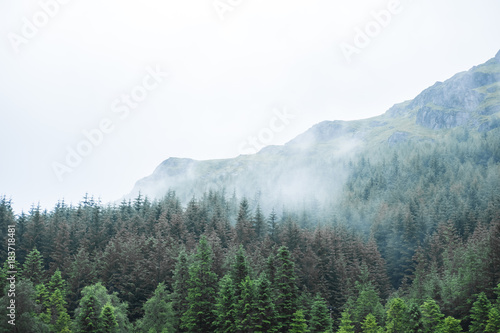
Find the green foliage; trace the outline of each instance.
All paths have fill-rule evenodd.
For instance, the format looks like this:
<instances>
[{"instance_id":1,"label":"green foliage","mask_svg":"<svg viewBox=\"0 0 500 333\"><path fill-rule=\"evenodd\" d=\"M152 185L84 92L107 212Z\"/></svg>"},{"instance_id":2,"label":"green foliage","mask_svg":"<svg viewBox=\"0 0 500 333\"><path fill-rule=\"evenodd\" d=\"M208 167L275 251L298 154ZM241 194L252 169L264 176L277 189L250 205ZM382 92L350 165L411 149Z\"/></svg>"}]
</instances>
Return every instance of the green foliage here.
<instances>
[{"instance_id":1,"label":"green foliage","mask_svg":"<svg viewBox=\"0 0 500 333\"><path fill-rule=\"evenodd\" d=\"M480 333L484 332L488 321L488 318L491 307L491 303L486 296L485 292L482 292L478 295L477 299L473 304L470 315L471 319L471 324L468 330L472 333Z\"/></svg>"},{"instance_id":2,"label":"green foliage","mask_svg":"<svg viewBox=\"0 0 500 333\"><path fill-rule=\"evenodd\" d=\"M118 324L118 332L123 333L130 332L132 328L127 317L127 309L128 305L120 300L115 294L108 294L107 290L100 282L86 287L81 291L82 297L79 302L79 306L75 311L75 321L76 331L89 328L86 326L87 321L92 328L99 327L99 317L104 306L109 303L114 307L114 315Z\"/></svg>"},{"instance_id":3,"label":"green foliage","mask_svg":"<svg viewBox=\"0 0 500 333\"><path fill-rule=\"evenodd\" d=\"M347 310L342 312L341 322L340 323L339 328L336 333L353 333L355 332L355 328L351 319L350 313Z\"/></svg>"},{"instance_id":4,"label":"green foliage","mask_svg":"<svg viewBox=\"0 0 500 333\"><path fill-rule=\"evenodd\" d=\"M168 291L167 291L164 283L160 283L155 290L153 295L144 305L144 316L137 324L141 331L147 332L153 328L156 332L160 332L165 329L170 332L174 332L174 314Z\"/></svg>"},{"instance_id":5,"label":"green foliage","mask_svg":"<svg viewBox=\"0 0 500 333\"><path fill-rule=\"evenodd\" d=\"M461 321L450 316L449 316L445 318L441 328L440 332L447 333L458 333L463 332L462 328L460 324Z\"/></svg>"},{"instance_id":6,"label":"green foliage","mask_svg":"<svg viewBox=\"0 0 500 333\"><path fill-rule=\"evenodd\" d=\"M287 247L283 246L278 249L275 264L276 262L277 268L275 282L275 287L277 291L276 307L278 322L279 322L281 331L285 331L290 330L294 314L298 309L298 293L296 283L296 277L294 268L294 264L290 257L290 253Z\"/></svg>"},{"instance_id":7,"label":"green foliage","mask_svg":"<svg viewBox=\"0 0 500 333\"><path fill-rule=\"evenodd\" d=\"M40 252L35 248L27 255L27 256L23 265L23 277L24 277L32 281L36 285L43 282L45 273L43 269L43 258Z\"/></svg>"},{"instance_id":8,"label":"green foliage","mask_svg":"<svg viewBox=\"0 0 500 333\"><path fill-rule=\"evenodd\" d=\"M118 331L118 324L116 320L116 318L114 314L115 309L114 308L110 303L107 303L102 309L99 318L99 325L100 323L99 332L102 333L114 333Z\"/></svg>"},{"instance_id":9,"label":"green foliage","mask_svg":"<svg viewBox=\"0 0 500 333\"><path fill-rule=\"evenodd\" d=\"M500 310L496 307L492 307L489 312L487 324L485 328L485 332L490 333L495 333L500 332Z\"/></svg>"},{"instance_id":10,"label":"green foliage","mask_svg":"<svg viewBox=\"0 0 500 333\"><path fill-rule=\"evenodd\" d=\"M364 321L361 326L362 330L363 333L377 333L379 330L380 329L377 323L377 321L375 317L370 312L366 317Z\"/></svg>"},{"instance_id":11,"label":"green foliage","mask_svg":"<svg viewBox=\"0 0 500 333\"><path fill-rule=\"evenodd\" d=\"M219 290L216 302L215 312L217 317L216 322L217 332L224 333L230 333L236 331L235 322L235 311L234 307L236 302L234 294L234 285L232 280L229 274L223 277L219 282Z\"/></svg>"},{"instance_id":12,"label":"green foliage","mask_svg":"<svg viewBox=\"0 0 500 333\"><path fill-rule=\"evenodd\" d=\"M309 328L311 333L318 333L331 332L332 328L332 321L330 317L330 313L327 306L326 301L322 298L320 294L318 293L315 298L312 306L311 313L311 318L309 322Z\"/></svg>"},{"instance_id":13,"label":"green foliage","mask_svg":"<svg viewBox=\"0 0 500 333\"><path fill-rule=\"evenodd\" d=\"M389 301L388 306L386 322L386 333L393 333L402 332L406 329L408 324L406 315L407 307L404 300L400 298L394 298Z\"/></svg>"},{"instance_id":14,"label":"green foliage","mask_svg":"<svg viewBox=\"0 0 500 333\"><path fill-rule=\"evenodd\" d=\"M235 311L236 325L237 331L255 331L256 327L257 314L257 310L255 304L255 290L254 281L247 276L240 284L241 286L241 295L239 296Z\"/></svg>"},{"instance_id":15,"label":"green foliage","mask_svg":"<svg viewBox=\"0 0 500 333\"><path fill-rule=\"evenodd\" d=\"M421 307L422 316L423 332L428 333L433 333L437 331L441 327L444 315L442 314L439 306L435 300L429 299L422 304Z\"/></svg>"},{"instance_id":16,"label":"green foliage","mask_svg":"<svg viewBox=\"0 0 500 333\"><path fill-rule=\"evenodd\" d=\"M178 332L184 332L180 319L184 313L186 313L189 307L189 304L187 300L188 292L188 288L186 288L189 280L189 266L188 257L184 249L179 252L173 276L174 284L173 282L172 304L172 308L175 314L175 318L174 327Z\"/></svg>"},{"instance_id":17,"label":"green foliage","mask_svg":"<svg viewBox=\"0 0 500 333\"><path fill-rule=\"evenodd\" d=\"M206 237L202 236L199 242L194 260L189 269L188 293L187 298L189 306L188 310L183 314L181 327L185 328L189 332L211 332L215 330L214 323L216 319L215 310L215 305L217 278L216 274L212 270L213 253L207 241Z\"/></svg>"},{"instance_id":18,"label":"green foliage","mask_svg":"<svg viewBox=\"0 0 500 333\"><path fill-rule=\"evenodd\" d=\"M270 282L266 274L262 273L259 278L256 282L256 298L255 302L256 312L255 323L256 333L273 332L277 331L277 316L274 305L272 297L272 287Z\"/></svg>"},{"instance_id":19,"label":"green foliage","mask_svg":"<svg viewBox=\"0 0 500 333\"><path fill-rule=\"evenodd\" d=\"M354 302L352 298L348 301L347 306L349 308L352 315L352 319L355 324L357 330L359 331L362 322L366 316L370 313L374 315L378 322L382 322L384 315L384 310L379 296L372 283L369 279L369 275L367 267L364 265L361 270L360 281L356 281L356 287L358 294Z\"/></svg>"},{"instance_id":20,"label":"green foliage","mask_svg":"<svg viewBox=\"0 0 500 333\"><path fill-rule=\"evenodd\" d=\"M303 311L301 310L297 310L294 314L294 318L293 318L290 330L287 332L294 333L305 333L309 332L307 323L304 317Z\"/></svg>"}]
</instances>

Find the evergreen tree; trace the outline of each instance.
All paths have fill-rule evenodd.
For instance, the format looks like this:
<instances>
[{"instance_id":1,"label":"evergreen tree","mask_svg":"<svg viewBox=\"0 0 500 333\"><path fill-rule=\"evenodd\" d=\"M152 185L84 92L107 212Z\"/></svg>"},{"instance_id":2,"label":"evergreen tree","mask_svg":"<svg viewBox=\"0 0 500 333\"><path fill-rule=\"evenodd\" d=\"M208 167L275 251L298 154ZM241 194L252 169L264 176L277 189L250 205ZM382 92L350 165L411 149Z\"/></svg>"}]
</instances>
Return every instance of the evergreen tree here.
<instances>
[{"instance_id":1,"label":"evergreen tree","mask_svg":"<svg viewBox=\"0 0 500 333\"><path fill-rule=\"evenodd\" d=\"M287 332L294 333L305 333L309 332L307 324L303 314L302 310L297 310L294 314L294 318L293 318L290 330Z\"/></svg>"},{"instance_id":2,"label":"evergreen tree","mask_svg":"<svg viewBox=\"0 0 500 333\"><path fill-rule=\"evenodd\" d=\"M175 330L179 332L185 332L184 328L181 324L181 319L184 313L186 313L189 307L189 304L187 300L188 294L188 288L185 287L188 285L189 277L189 269L188 256L185 251L186 250L181 250L178 256L173 276L173 280L172 307L175 314L175 318L176 320L174 326Z\"/></svg>"},{"instance_id":3,"label":"evergreen tree","mask_svg":"<svg viewBox=\"0 0 500 333\"><path fill-rule=\"evenodd\" d=\"M411 303L408 308L408 321L407 323L408 331L412 333L416 333L423 332L422 316L420 308L416 303Z\"/></svg>"},{"instance_id":4,"label":"evergreen tree","mask_svg":"<svg viewBox=\"0 0 500 333\"><path fill-rule=\"evenodd\" d=\"M491 303L487 298L485 293L482 292L478 295L477 299L473 304L471 311L471 324L469 329L471 333L480 333L484 332L488 321L488 317L491 307Z\"/></svg>"},{"instance_id":5,"label":"evergreen tree","mask_svg":"<svg viewBox=\"0 0 500 333\"><path fill-rule=\"evenodd\" d=\"M252 280L247 276L241 283L241 292L235 312L237 332L254 332L256 323L257 310L255 306L255 289L253 280Z\"/></svg>"},{"instance_id":6,"label":"evergreen tree","mask_svg":"<svg viewBox=\"0 0 500 333\"><path fill-rule=\"evenodd\" d=\"M361 326L362 330L363 333L376 333L379 331L379 327L376 320L375 315L374 317L371 313L367 315L364 321Z\"/></svg>"},{"instance_id":7,"label":"evergreen tree","mask_svg":"<svg viewBox=\"0 0 500 333\"><path fill-rule=\"evenodd\" d=\"M219 282L219 290L216 302L215 312L217 317L216 320L216 332L221 333L231 333L236 331L235 322L235 316L234 309L235 305L234 288L233 282L229 274L226 274Z\"/></svg>"},{"instance_id":8,"label":"evergreen tree","mask_svg":"<svg viewBox=\"0 0 500 333\"><path fill-rule=\"evenodd\" d=\"M278 252L276 258L276 263L277 267L275 285L277 292L276 308L277 312L278 321L281 327L279 332L287 332L291 327L292 321L294 317L294 313L298 310L298 293L296 283L296 276L294 267L294 263L290 257L290 254L287 247L283 246L278 249Z\"/></svg>"},{"instance_id":9,"label":"evergreen tree","mask_svg":"<svg viewBox=\"0 0 500 333\"><path fill-rule=\"evenodd\" d=\"M164 283L160 283L155 290L153 295L144 305L144 317L139 321L138 326L143 332L147 332L153 328L156 332L160 332L165 329L170 332L174 332L173 322L174 320L174 314L172 308L172 304L169 300L169 295Z\"/></svg>"},{"instance_id":10,"label":"evergreen tree","mask_svg":"<svg viewBox=\"0 0 500 333\"><path fill-rule=\"evenodd\" d=\"M217 282L217 276L212 270L212 262L213 258L212 251L205 236L202 236L199 242L194 260L189 269L188 294L187 299L189 306L188 310L182 315L182 326L189 332L197 332L201 333L214 331L214 323L216 318L214 314L216 293L215 287Z\"/></svg>"},{"instance_id":11,"label":"evergreen tree","mask_svg":"<svg viewBox=\"0 0 500 333\"><path fill-rule=\"evenodd\" d=\"M311 333L318 333L331 332L332 328L332 323L327 305L325 301L318 292L315 298L312 306L311 313L311 318L309 324L309 328Z\"/></svg>"},{"instance_id":12,"label":"evergreen tree","mask_svg":"<svg viewBox=\"0 0 500 333\"><path fill-rule=\"evenodd\" d=\"M272 287L270 282L265 273L262 273L256 283L256 295L257 299L255 301L256 312L256 316L255 323L256 333L263 333L267 332L271 333L276 331L277 327L277 321L275 308L272 297Z\"/></svg>"},{"instance_id":13,"label":"evergreen tree","mask_svg":"<svg viewBox=\"0 0 500 333\"><path fill-rule=\"evenodd\" d=\"M98 303L94 295L90 295L90 296L84 299L80 306L80 311L79 315L75 319L77 328L77 332L99 333L101 322L99 315Z\"/></svg>"},{"instance_id":14,"label":"evergreen tree","mask_svg":"<svg viewBox=\"0 0 500 333\"><path fill-rule=\"evenodd\" d=\"M63 294L58 288L52 294L49 299L49 306L47 310L50 320L50 325L51 329L55 332L59 332L65 329L65 328L69 329L71 324L70 317L65 307L67 303L64 299Z\"/></svg>"},{"instance_id":15,"label":"evergreen tree","mask_svg":"<svg viewBox=\"0 0 500 333\"><path fill-rule=\"evenodd\" d=\"M342 314L341 321L337 333L354 333L355 331L353 323L352 323L350 314L348 310L346 310L342 312Z\"/></svg>"},{"instance_id":16,"label":"evergreen tree","mask_svg":"<svg viewBox=\"0 0 500 333\"><path fill-rule=\"evenodd\" d=\"M450 316L449 316L445 318L440 332L447 333L458 333L463 332L460 324L460 320L454 318Z\"/></svg>"},{"instance_id":17,"label":"evergreen tree","mask_svg":"<svg viewBox=\"0 0 500 333\"><path fill-rule=\"evenodd\" d=\"M395 333L404 331L407 327L406 314L407 307L403 299L399 298L394 298L389 301L386 320L386 333Z\"/></svg>"},{"instance_id":18,"label":"evergreen tree","mask_svg":"<svg viewBox=\"0 0 500 333\"><path fill-rule=\"evenodd\" d=\"M487 324L485 330L485 332L490 333L496 333L500 332L500 311L497 306L492 306L489 312Z\"/></svg>"},{"instance_id":19,"label":"evergreen tree","mask_svg":"<svg viewBox=\"0 0 500 333\"><path fill-rule=\"evenodd\" d=\"M421 305L422 318L422 322L424 330L423 332L428 333L434 333L438 331L442 324L442 319L444 315L441 312L439 306L434 299L430 299L426 301Z\"/></svg>"},{"instance_id":20,"label":"evergreen tree","mask_svg":"<svg viewBox=\"0 0 500 333\"><path fill-rule=\"evenodd\" d=\"M40 252L35 248L27 255L23 267L23 277L24 277L32 281L34 285L36 285L44 281L43 258Z\"/></svg>"},{"instance_id":21,"label":"evergreen tree","mask_svg":"<svg viewBox=\"0 0 500 333\"><path fill-rule=\"evenodd\" d=\"M114 333L118 331L118 325L114 312L115 311L113 306L109 303L107 303L102 309L101 313L99 317L100 325L99 332L102 333Z\"/></svg>"}]
</instances>

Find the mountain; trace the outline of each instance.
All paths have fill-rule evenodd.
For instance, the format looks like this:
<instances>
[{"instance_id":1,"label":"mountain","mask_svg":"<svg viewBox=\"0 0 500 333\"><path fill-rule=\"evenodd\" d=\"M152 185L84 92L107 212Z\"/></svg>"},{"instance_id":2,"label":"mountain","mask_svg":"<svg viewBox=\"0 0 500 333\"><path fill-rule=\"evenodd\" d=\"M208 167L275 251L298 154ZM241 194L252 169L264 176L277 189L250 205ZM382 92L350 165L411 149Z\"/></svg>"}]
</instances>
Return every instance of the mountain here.
<instances>
[{"instance_id":1,"label":"mountain","mask_svg":"<svg viewBox=\"0 0 500 333\"><path fill-rule=\"evenodd\" d=\"M306 199L334 200L350 175L349 161L365 152L377 149L387 150L409 142L427 142L438 145L455 128L462 128L476 136L500 127L500 50L494 58L465 72L458 73L444 82L438 82L423 91L412 100L395 105L382 115L367 119L352 121L323 121L282 146L269 146L252 155L243 155L229 159L199 161L183 158L168 158L157 167L153 174L138 181L127 198L136 197L139 193L155 198L164 196L169 189L174 190L181 200L186 201L193 196L199 196L209 190L223 188L240 196L252 197L259 193L263 193L274 202L289 203Z\"/></svg>"}]
</instances>

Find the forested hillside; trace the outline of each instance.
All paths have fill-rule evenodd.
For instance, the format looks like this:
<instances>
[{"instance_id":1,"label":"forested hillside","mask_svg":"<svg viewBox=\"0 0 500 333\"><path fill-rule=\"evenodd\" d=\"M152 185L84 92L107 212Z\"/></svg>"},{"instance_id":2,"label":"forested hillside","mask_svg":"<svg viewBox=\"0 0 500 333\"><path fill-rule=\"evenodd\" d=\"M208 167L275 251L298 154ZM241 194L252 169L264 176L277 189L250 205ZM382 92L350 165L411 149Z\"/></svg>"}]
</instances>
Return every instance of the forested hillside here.
<instances>
[{"instance_id":1,"label":"forested hillside","mask_svg":"<svg viewBox=\"0 0 500 333\"><path fill-rule=\"evenodd\" d=\"M14 216L9 198L0 200L0 222L2 231L15 224L17 332L360 332L500 332L500 128L482 132L459 127L442 131L436 140L410 140L359 152L344 162L343 168L348 171L338 199L323 202L307 196L301 204L274 206L273 202L265 202L265 192L251 197L238 197L230 190L209 191L183 205L173 190L161 199L153 200L140 196L117 205L105 205L88 195L76 207L60 202L50 210L35 206L27 213ZM7 235L2 232L0 256L4 264L0 280L2 317L6 318L9 296ZM1 331L15 332L3 319Z\"/></svg>"}]
</instances>

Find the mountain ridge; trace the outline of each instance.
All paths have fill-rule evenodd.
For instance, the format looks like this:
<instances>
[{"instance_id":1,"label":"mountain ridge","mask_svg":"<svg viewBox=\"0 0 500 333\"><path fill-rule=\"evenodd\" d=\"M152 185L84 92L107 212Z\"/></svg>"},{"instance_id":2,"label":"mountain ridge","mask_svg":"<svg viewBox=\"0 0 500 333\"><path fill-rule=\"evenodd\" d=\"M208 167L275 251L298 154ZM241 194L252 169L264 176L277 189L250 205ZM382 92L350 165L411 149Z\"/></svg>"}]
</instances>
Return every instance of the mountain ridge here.
<instances>
[{"instance_id":1,"label":"mountain ridge","mask_svg":"<svg viewBox=\"0 0 500 333\"><path fill-rule=\"evenodd\" d=\"M215 188L226 188L234 191L243 196L250 196L259 191L272 191L276 197L293 196L307 187L303 194L322 192L332 192L331 188L339 188L345 179L345 161L361 150L384 146L392 147L403 142L414 140L438 141L445 131L461 127L481 133L500 127L500 50L493 58L468 70L456 74L443 82L437 82L424 90L413 99L395 104L383 114L366 119L347 121L322 121L281 146L268 146L251 155L241 155L235 158L199 161L193 159L172 157L162 162L151 175L138 181L127 198L135 197L139 192L152 198L162 197L169 190L174 190L185 200ZM320 165L332 171L318 170L310 165Z\"/></svg>"}]
</instances>

